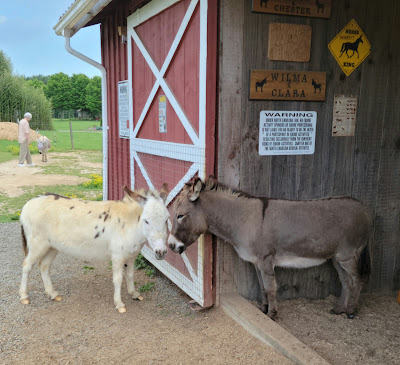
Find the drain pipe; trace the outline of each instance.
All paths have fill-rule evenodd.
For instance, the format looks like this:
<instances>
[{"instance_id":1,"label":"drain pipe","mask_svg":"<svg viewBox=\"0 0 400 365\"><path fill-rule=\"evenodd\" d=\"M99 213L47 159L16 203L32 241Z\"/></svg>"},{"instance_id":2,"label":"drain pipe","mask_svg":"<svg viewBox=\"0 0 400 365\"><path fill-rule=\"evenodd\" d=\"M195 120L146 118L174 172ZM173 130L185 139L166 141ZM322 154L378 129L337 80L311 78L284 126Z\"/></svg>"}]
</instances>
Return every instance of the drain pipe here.
<instances>
[{"instance_id":1,"label":"drain pipe","mask_svg":"<svg viewBox=\"0 0 400 365\"><path fill-rule=\"evenodd\" d=\"M65 46L66 50L74 56L84 61L97 68L101 71L102 75L102 121L103 143L103 200L108 200L108 131L107 108L107 89L106 70L104 66L88 57L73 49L70 45L70 35L71 31L68 29L63 29L63 35L65 38Z\"/></svg>"}]
</instances>

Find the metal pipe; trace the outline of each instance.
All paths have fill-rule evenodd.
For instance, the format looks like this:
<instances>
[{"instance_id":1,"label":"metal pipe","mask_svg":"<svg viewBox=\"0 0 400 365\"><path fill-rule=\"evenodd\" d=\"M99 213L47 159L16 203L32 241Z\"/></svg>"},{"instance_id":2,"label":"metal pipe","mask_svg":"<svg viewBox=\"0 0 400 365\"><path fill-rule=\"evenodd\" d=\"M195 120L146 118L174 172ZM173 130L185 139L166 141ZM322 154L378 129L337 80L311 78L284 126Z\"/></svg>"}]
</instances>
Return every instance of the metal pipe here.
<instances>
[{"instance_id":1,"label":"metal pipe","mask_svg":"<svg viewBox=\"0 0 400 365\"><path fill-rule=\"evenodd\" d=\"M74 56L92 65L100 70L102 74L102 118L103 140L103 200L108 200L108 121L107 117L108 113L107 108L107 87L106 70L104 66L79 52L73 49L70 44L70 29L64 29L63 34L65 38L65 47L68 52Z\"/></svg>"}]
</instances>

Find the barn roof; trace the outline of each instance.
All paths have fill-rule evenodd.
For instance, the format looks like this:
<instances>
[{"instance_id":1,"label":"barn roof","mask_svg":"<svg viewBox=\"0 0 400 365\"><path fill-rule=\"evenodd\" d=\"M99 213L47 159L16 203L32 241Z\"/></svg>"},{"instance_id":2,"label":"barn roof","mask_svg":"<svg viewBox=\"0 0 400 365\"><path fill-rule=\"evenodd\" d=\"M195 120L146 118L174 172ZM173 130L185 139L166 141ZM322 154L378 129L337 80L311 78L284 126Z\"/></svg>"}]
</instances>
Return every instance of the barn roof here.
<instances>
[{"instance_id":1,"label":"barn roof","mask_svg":"<svg viewBox=\"0 0 400 365\"><path fill-rule=\"evenodd\" d=\"M62 16L60 18L57 24L53 28L57 35L63 36L66 30L70 30L69 36L72 36L78 31L85 26L99 13L113 0L75 0Z\"/></svg>"}]
</instances>

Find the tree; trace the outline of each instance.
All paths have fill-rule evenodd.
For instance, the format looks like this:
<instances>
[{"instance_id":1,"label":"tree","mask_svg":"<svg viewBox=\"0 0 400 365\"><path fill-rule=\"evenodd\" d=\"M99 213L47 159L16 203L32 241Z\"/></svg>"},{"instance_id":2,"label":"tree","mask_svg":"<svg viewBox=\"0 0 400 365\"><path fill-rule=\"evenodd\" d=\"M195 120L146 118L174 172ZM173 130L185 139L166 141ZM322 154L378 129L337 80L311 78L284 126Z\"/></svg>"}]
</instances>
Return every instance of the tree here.
<instances>
[{"instance_id":1,"label":"tree","mask_svg":"<svg viewBox=\"0 0 400 365\"><path fill-rule=\"evenodd\" d=\"M90 79L86 75L82 74L75 74L70 78L71 86L71 108L75 110L82 109L86 109L86 87L88 84Z\"/></svg>"},{"instance_id":2,"label":"tree","mask_svg":"<svg viewBox=\"0 0 400 365\"><path fill-rule=\"evenodd\" d=\"M42 89L30 86L26 80L22 77L16 76L12 74L12 65L10 59L0 50L0 121L15 121L22 118L25 112L31 112L33 116L31 124L32 129L40 128L41 130L46 129L53 129L51 117L51 102L45 96Z\"/></svg>"},{"instance_id":3,"label":"tree","mask_svg":"<svg viewBox=\"0 0 400 365\"><path fill-rule=\"evenodd\" d=\"M48 81L46 93L47 97L51 98L52 103L54 109L61 111L63 116L64 112L72 108L72 103L71 99L72 95L72 89L70 80L69 76L61 72L50 76Z\"/></svg>"},{"instance_id":4,"label":"tree","mask_svg":"<svg viewBox=\"0 0 400 365\"><path fill-rule=\"evenodd\" d=\"M86 88L86 106L93 118L101 115L102 108L101 91L101 77L95 75L89 82Z\"/></svg>"}]
</instances>

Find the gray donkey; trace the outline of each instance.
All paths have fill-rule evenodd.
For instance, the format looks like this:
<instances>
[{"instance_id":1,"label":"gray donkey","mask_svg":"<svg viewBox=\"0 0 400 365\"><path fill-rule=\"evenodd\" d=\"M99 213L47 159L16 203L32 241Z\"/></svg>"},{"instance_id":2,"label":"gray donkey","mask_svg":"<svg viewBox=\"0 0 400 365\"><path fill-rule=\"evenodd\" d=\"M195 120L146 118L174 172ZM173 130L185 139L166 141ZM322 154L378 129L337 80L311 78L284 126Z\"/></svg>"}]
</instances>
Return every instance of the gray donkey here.
<instances>
[{"instance_id":1,"label":"gray donkey","mask_svg":"<svg viewBox=\"0 0 400 365\"><path fill-rule=\"evenodd\" d=\"M49 139L45 136L40 136L37 140L37 147L39 151L39 152L42 156L42 162L47 162L47 153L48 151L51 147L51 143Z\"/></svg>"},{"instance_id":2,"label":"gray donkey","mask_svg":"<svg viewBox=\"0 0 400 365\"><path fill-rule=\"evenodd\" d=\"M372 220L367 208L360 201L347 197L341 197L299 201L254 197L239 191L232 190L212 178L207 179L204 184L199 177L187 184L174 202L174 217L170 236L168 241L170 249L180 254L202 234L208 231L231 243L241 258L254 264L257 272L263 296L261 310L273 319L277 314L276 292L277 288L274 272L274 266L300 268L319 265L331 258L342 283L341 295L332 312L336 314L346 313L349 318L353 318L356 312L360 292L369 277L371 265L368 246L368 242L372 229Z\"/></svg>"}]
</instances>

